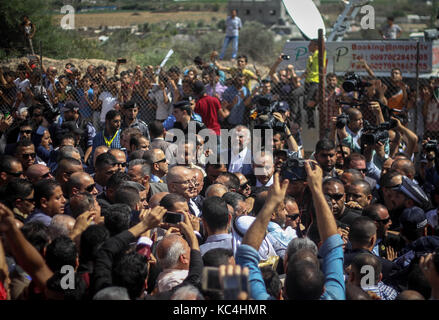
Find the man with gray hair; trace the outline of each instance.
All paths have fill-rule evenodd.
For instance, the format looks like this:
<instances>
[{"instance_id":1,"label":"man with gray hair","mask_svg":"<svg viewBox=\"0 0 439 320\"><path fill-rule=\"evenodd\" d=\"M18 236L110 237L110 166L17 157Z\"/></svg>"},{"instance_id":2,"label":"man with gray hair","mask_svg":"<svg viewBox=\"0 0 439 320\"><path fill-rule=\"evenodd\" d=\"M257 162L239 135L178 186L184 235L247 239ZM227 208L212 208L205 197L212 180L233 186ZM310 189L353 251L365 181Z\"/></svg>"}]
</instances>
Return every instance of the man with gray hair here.
<instances>
[{"instance_id":1,"label":"man with gray hair","mask_svg":"<svg viewBox=\"0 0 439 320\"><path fill-rule=\"evenodd\" d=\"M307 237L303 237L305 238L295 238L289 242L289 243L285 252L283 259L284 272L286 273L288 262L288 260L292 257L300 250L307 250L313 253L314 253L316 257L318 253L318 249L316 245L312 240Z\"/></svg>"},{"instance_id":2,"label":"man with gray hair","mask_svg":"<svg viewBox=\"0 0 439 320\"><path fill-rule=\"evenodd\" d=\"M171 296L171 300L205 300L203 295L201 293L195 286L189 285L185 285L175 291L173 295Z\"/></svg>"},{"instance_id":3,"label":"man with gray hair","mask_svg":"<svg viewBox=\"0 0 439 320\"><path fill-rule=\"evenodd\" d=\"M190 279L186 280L189 274L189 270L191 267L191 274L198 273L201 277L202 260L197 239L190 224L185 226L181 226L180 230L185 236L187 241L177 234L171 234L163 238L157 246L156 255L158 262L162 269L156 281L159 294L171 290L175 287L183 283L190 282Z\"/></svg>"},{"instance_id":4,"label":"man with gray hair","mask_svg":"<svg viewBox=\"0 0 439 320\"><path fill-rule=\"evenodd\" d=\"M74 227L76 220L72 217L68 215L64 214L58 214L54 216L53 216L51 221L48 227L48 232L50 237L52 241L56 238L60 236L65 236L69 237Z\"/></svg>"},{"instance_id":5,"label":"man with gray hair","mask_svg":"<svg viewBox=\"0 0 439 320\"><path fill-rule=\"evenodd\" d=\"M113 287L108 287L103 289L99 291L94 295L93 300L130 300L128 292L126 288L122 287L111 286Z\"/></svg>"},{"instance_id":6,"label":"man with gray hair","mask_svg":"<svg viewBox=\"0 0 439 320\"><path fill-rule=\"evenodd\" d=\"M48 167L54 172L62 159L68 158L72 158L77 160L81 162L82 165L82 162L81 155L78 149L73 146L67 145L62 147L57 150L54 150L51 154L51 156L48 163Z\"/></svg>"}]
</instances>

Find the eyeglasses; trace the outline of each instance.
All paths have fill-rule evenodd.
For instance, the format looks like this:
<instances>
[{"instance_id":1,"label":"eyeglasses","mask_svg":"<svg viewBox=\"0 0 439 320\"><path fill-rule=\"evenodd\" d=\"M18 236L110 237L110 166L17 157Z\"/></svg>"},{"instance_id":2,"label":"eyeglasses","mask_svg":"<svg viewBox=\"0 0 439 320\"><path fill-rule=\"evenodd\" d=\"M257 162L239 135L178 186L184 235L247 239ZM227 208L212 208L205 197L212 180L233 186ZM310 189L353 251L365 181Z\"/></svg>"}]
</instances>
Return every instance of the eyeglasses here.
<instances>
[{"instance_id":1,"label":"eyeglasses","mask_svg":"<svg viewBox=\"0 0 439 320\"><path fill-rule=\"evenodd\" d=\"M86 187L85 190L90 193L93 192L94 189L96 185L95 183L93 184L92 184Z\"/></svg>"},{"instance_id":2,"label":"eyeglasses","mask_svg":"<svg viewBox=\"0 0 439 320\"><path fill-rule=\"evenodd\" d=\"M343 194L324 194L328 197L333 200L338 201L345 195Z\"/></svg>"},{"instance_id":3,"label":"eyeglasses","mask_svg":"<svg viewBox=\"0 0 439 320\"><path fill-rule=\"evenodd\" d=\"M300 215L301 214L294 214L292 215L287 215L286 217L292 220L296 220Z\"/></svg>"},{"instance_id":4,"label":"eyeglasses","mask_svg":"<svg viewBox=\"0 0 439 320\"><path fill-rule=\"evenodd\" d=\"M162 159L155 162L153 163L157 163L166 162L167 159L165 158Z\"/></svg>"},{"instance_id":5,"label":"eyeglasses","mask_svg":"<svg viewBox=\"0 0 439 320\"><path fill-rule=\"evenodd\" d=\"M119 162L115 164L122 167L126 167L127 165L127 163L125 162Z\"/></svg>"},{"instance_id":6,"label":"eyeglasses","mask_svg":"<svg viewBox=\"0 0 439 320\"><path fill-rule=\"evenodd\" d=\"M20 133L23 134L31 134L32 132L32 130L20 130Z\"/></svg>"},{"instance_id":7,"label":"eyeglasses","mask_svg":"<svg viewBox=\"0 0 439 320\"><path fill-rule=\"evenodd\" d=\"M34 203L35 202L35 198L20 198L21 200L31 202L29 203Z\"/></svg>"},{"instance_id":8,"label":"eyeglasses","mask_svg":"<svg viewBox=\"0 0 439 320\"><path fill-rule=\"evenodd\" d=\"M241 186L240 184L240 189L246 189L250 186L248 182L243 183Z\"/></svg>"},{"instance_id":9,"label":"eyeglasses","mask_svg":"<svg viewBox=\"0 0 439 320\"><path fill-rule=\"evenodd\" d=\"M197 183L193 180L188 180L184 181L176 181L172 182L175 183L185 185L191 185L195 186L196 184Z\"/></svg>"},{"instance_id":10,"label":"eyeglasses","mask_svg":"<svg viewBox=\"0 0 439 320\"><path fill-rule=\"evenodd\" d=\"M49 170L48 172L40 176L41 179L46 179L50 177L51 176L51 172Z\"/></svg>"},{"instance_id":11,"label":"eyeglasses","mask_svg":"<svg viewBox=\"0 0 439 320\"><path fill-rule=\"evenodd\" d=\"M381 223L384 224L390 223L388 222L392 219L390 217L383 219L378 219L374 221L379 222Z\"/></svg>"},{"instance_id":12,"label":"eyeglasses","mask_svg":"<svg viewBox=\"0 0 439 320\"><path fill-rule=\"evenodd\" d=\"M19 177L23 175L23 171L15 172L16 173L11 172L7 172L6 170L6 173L15 177Z\"/></svg>"},{"instance_id":13,"label":"eyeglasses","mask_svg":"<svg viewBox=\"0 0 439 320\"><path fill-rule=\"evenodd\" d=\"M36 157L36 153L28 153L20 155L23 157L21 158L34 158Z\"/></svg>"}]
</instances>

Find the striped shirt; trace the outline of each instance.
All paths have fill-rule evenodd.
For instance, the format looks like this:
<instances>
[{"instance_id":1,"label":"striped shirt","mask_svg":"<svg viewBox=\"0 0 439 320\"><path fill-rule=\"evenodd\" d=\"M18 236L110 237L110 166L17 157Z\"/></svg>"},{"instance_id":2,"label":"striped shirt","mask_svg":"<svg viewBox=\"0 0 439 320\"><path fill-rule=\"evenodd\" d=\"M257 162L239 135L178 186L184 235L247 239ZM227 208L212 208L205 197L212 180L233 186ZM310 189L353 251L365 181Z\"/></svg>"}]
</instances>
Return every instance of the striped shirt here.
<instances>
[{"instance_id":1,"label":"striped shirt","mask_svg":"<svg viewBox=\"0 0 439 320\"><path fill-rule=\"evenodd\" d=\"M105 137L104 139L104 134L102 130L98 132L93 140L93 153L95 148L102 145L106 145L108 146L105 140L110 141L111 141L111 143L109 147L111 149L121 149L120 138L121 129L120 128L117 132L115 137ZM110 140L113 139L112 141Z\"/></svg>"}]
</instances>

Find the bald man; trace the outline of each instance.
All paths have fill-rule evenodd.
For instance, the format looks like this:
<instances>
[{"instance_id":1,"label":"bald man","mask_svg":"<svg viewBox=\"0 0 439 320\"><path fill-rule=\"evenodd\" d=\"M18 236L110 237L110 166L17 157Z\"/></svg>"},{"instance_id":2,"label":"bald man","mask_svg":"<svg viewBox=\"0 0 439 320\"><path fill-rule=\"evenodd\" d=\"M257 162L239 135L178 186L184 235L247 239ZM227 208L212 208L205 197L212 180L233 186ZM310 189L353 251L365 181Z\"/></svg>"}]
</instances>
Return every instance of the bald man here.
<instances>
[{"instance_id":1,"label":"bald man","mask_svg":"<svg viewBox=\"0 0 439 320\"><path fill-rule=\"evenodd\" d=\"M424 296L417 291L413 290L404 290L397 296L395 300L425 300Z\"/></svg>"},{"instance_id":2,"label":"bald man","mask_svg":"<svg viewBox=\"0 0 439 320\"><path fill-rule=\"evenodd\" d=\"M99 195L98 194L98 190L96 189L96 185L94 180L92 176L85 172L74 172L70 177L68 181L66 186L66 190L68 198L69 198L79 193L88 192L95 196Z\"/></svg>"},{"instance_id":3,"label":"bald man","mask_svg":"<svg viewBox=\"0 0 439 320\"><path fill-rule=\"evenodd\" d=\"M211 184L206 190L206 199L213 196L221 197L226 193L228 192L228 188L225 186L221 184Z\"/></svg>"},{"instance_id":4,"label":"bald man","mask_svg":"<svg viewBox=\"0 0 439 320\"><path fill-rule=\"evenodd\" d=\"M94 150L93 159L93 168L95 168L96 158L101 154L106 153L110 150L106 145L102 145L95 148L97 149Z\"/></svg>"},{"instance_id":5,"label":"bald man","mask_svg":"<svg viewBox=\"0 0 439 320\"><path fill-rule=\"evenodd\" d=\"M391 168L392 169L396 171L402 175L406 176L410 179L413 180L415 176L416 172L415 166L413 162L407 159L397 159L392 163Z\"/></svg>"},{"instance_id":6,"label":"bald man","mask_svg":"<svg viewBox=\"0 0 439 320\"><path fill-rule=\"evenodd\" d=\"M40 164L35 164L33 165L32 165L27 169L25 174L29 181L34 184L39 181L41 180L48 179L54 179L53 175L52 175L50 170L47 166Z\"/></svg>"},{"instance_id":7,"label":"bald man","mask_svg":"<svg viewBox=\"0 0 439 320\"><path fill-rule=\"evenodd\" d=\"M183 166L174 166L169 170L168 174L167 183L169 192L179 194L183 196L188 201L193 197L195 197L197 193L196 184L194 174L192 170Z\"/></svg>"},{"instance_id":8,"label":"bald man","mask_svg":"<svg viewBox=\"0 0 439 320\"><path fill-rule=\"evenodd\" d=\"M153 149L149 150L144 153L143 158L148 161L151 165L151 175L150 180L153 182L166 182L166 175L169 169L168 167L169 163L163 150L156 148Z\"/></svg>"},{"instance_id":9,"label":"bald man","mask_svg":"<svg viewBox=\"0 0 439 320\"><path fill-rule=\"evenodd\" d=\"M119 149L110 149L108 152L114 156L117 160L117 164L119 168L119 171L125 172L127 165L127 159L126 155L124 151Z\"/></svg>"},{"instance_id":10,"label":"bald man","mask_svg":"<svg viewBox=\"0 0 439 320\"><path fill-rule=\"evenodd\" d=\"M62 189L65 196L66 197L67 195L66 184L72 174L76 172L83 172L83 167L81 162L73 158L66 158L61 160L58 164L58 166L56 172L55 180L60 183Z\"/></svg>"},{"instance_id":11,"label":"bald man","mask_svg":"<svg viewBox=\"0 0 439 320\"><path fill-rule=\"evenodd\" d=\"M360 139L362 133L363 123L363 117L361 111L355 108L350 108L346 110L346 114L348 115L349 119L348 125L336 131L341 140L342 139L341 143L348 146L352 151L357 152L361 152Z\"/></svg>"},{"instance_id":12,"label":"bald man","mask_svg":"<svg viewBox=\"0 0 439 320\"><path fill-rule=\"evenodd\" d=\"M197 217L201 215L201 208L191 199L198 195L198 190L196 186L197 184L194 172L192 169L187 168L183 166L173 166L169 171L167 176L167 180L168 192L175 193L181 195L185 198L188 203L191 213Z\"/></svg>"}]
</instances>

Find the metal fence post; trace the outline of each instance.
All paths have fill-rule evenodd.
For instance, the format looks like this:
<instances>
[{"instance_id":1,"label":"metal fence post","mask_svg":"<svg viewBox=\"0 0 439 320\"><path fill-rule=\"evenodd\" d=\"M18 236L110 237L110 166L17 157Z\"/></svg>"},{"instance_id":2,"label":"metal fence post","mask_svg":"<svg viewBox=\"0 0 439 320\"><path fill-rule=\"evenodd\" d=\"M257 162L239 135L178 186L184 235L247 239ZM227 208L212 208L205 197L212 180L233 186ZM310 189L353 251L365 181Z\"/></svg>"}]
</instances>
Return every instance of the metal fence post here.
<instances>
[{"instance_id":1,"label":"metal fence post","mask_svg":"<svg viewBox=\"0 0 439 320\"><path fill-rule=\"evenodd\" d=\"M318 29L318 46L319 76L319 81L318 100L319 122L319 136L321 140L325 134L325 111L325 67L324 63L325 55L324 57L325 48L325 44L323 34L323 29Z\"/></svg>"},{"instance_id":2,"label":"metal fence post","mask_svg":"<svg viewBox=\"0 0 439 320\"><path fill-rule=\"evenodd\" d=\"M414 106L415 108L415 115L414 119L415 123L414 122L415 133L417 133L418 115L418 109L419 89L419 71L420 51L420 44L419 40L417 40L416 59L416 101Z\"/></svg>"}]
</instances>

